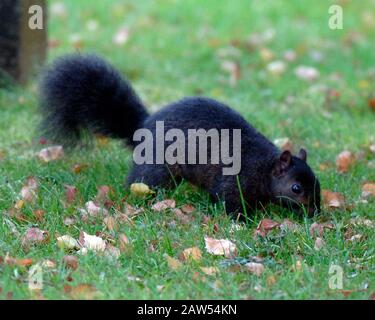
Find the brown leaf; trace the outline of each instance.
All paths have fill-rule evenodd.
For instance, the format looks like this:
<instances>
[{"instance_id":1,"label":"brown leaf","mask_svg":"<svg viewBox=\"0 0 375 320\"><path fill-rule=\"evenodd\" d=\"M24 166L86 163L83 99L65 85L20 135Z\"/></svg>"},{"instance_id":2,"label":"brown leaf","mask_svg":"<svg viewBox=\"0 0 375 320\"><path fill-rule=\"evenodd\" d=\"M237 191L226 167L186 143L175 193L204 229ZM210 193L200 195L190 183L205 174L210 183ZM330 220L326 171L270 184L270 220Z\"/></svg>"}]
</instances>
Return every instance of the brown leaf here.
<instances>
[{"instance_id":1,"label":"brown leaf","mask_svg":"<svg viewBox=\"0 0 375 320\"><path fill-rule=\"evenodd\" d=\"M334 225L331 223L320 223L314 222L310 227L310 235L313 237L317 236L321 237L323 236L326 229L330 230L334 229Z\"/></svg>"},{"instance_id":2,"label":"brown leaf","mask_svg":"<svg viewBox=\"0 0 375 320\"><path fill-rule=\"evenodd\" d=\"M39 209L38 209L34 211L33 210L33 215L38 222L44 221L43 220L45 213L43 210Z\"/></svg>"},{"instance_id":3,"label":"brown leaf","mask_svg":"<svg viewBox=\"0 0 375 320\"><path fill-rule=\"evenodd\" d=\"M219 273L219 269L215 267L201 267L200 269L207 275L214 275L218 273Z\"/></svg>"},{"instance_id":4,"label":"brown leaf","mask_svg":"<svg viewBox=\"0 0 375 320\"><path fill-rule=\"evenodd\" d=\"M259 277L264 271L264 265L260 263L252 262L250 262L245 264L246 270L252 273L253 273Z\"/></svg>"},{"instance_id":5,"label":"brown leaf","mask_svg":"<svg viewBox=\"0 0 375 320\"><path fill-rule=\"evenodd\" d=\"M165 199L167 200L163 200L156 203L151 207L153 211L159 212L163 211L167 209L171 209L175 208L176 205L175 200L171 199Z\"/></svg>"},{"instance_id":6,"label":"brown leaf","mask_svg":"<svg viewBox=\"0 0 375 320\"><path fill-rule=\"evenodd\" d=\"M375 111L375 98L372 98L368 100L368 105L372 111Z\"/></svg>"},{"instance_id":7,"label":"brown leaf","mask_svg":"<svg viewBox=\"0 0 375 320\"><path fill-rule=\"evenodd\" d=\"M63 261L64 263L67 267L68 268L75 270L78 268L78 258L75 256L69 255L67 255L63 257Z\"/></svg>"},{"instance_id":8,"label":"brown leaf","mask_svg":"<svg viewBox=\"0 0 375 320\"><path fill-rule=\"evenodd\" d=\"M119 245L120 251L124 252L128 250L130 245L130 242L128 238L125 234L120 234L118 238L119 240Z\"/></svg>"},{"instance_id":9,"label":"brown leaf","mask_svg":"<svg viewBox=\"0 0 375 320\"><path fill-rule=\"evenodd\" d=\"M16 265L20 267L28 267L32 265L33 264L33 260L30 258L16 258L10 257L8 253L7 253L4 259L4 264L9 265Z\"/></svg>"},{"instance_id":10,"label":"brown leaf","mask_svg":"<svg viewBox=\"0 0 375 320\"><path fill-rule=\"evenodd\" d=\"M108 201L110 201L110 193L112 193L113 192L109 186L105 185L98 187L98 191L95 200L95 202L104 204L105 203Z\"/></svg>"},{"instance_id":11,"label":"brown leaf","mask_svg":"<svg viewBox=\"0 0 375 320\"><path fill-rule=\"evenodd\" d=\"M192 248L188 248L184 250L183 249L182 255L184 260L188 260L191 259L197 261L201 260L202 256L201 250L197 247L190 247Z\"/></svg>"},{"instance_id":12,"label":"brown leaf","mask_svg":"<svg viewBox=\"0 0 375 320\"><path fill-rule=\"evenodd\" d=\"M86 169L87 167L88 169L88 164L75 164L72 168L72 172L76 174L78 174L82 172L82 170Z\"/></svg>"},{"instance_id":13,"label":"brown leaf","mask_svg":"<svg viewBox=\"0 0 375 320\"><path fill-rule=\"evenodd\" d=\"M323 204L326 208L336 209L343 208L344 208L346 203L345 198L341 193L337 192L333 192L329 190L322 190Z\"/></svg>"},{"instance_id":14,"label":"brown leaf","mask_svg":"<svg viewBox=\"0 0 375 320\"><path fill-rule=\"evenodd\" d=\"M57 160L62 158L64 154L63 147L61 146L50 146L52 147L45 148L39 151L39 152L37 155L41 161L48 162Z\"/></svg>"},{"instance_id":15,"label":"brown leaf","mask_svg":"<svg viewBox=\"0 0 375 320\"><path fill-rule=\"evenodd\" d=\"M170 269L176 271L182 267L182 263L178 260L172 257L171 257L167 254L164 255L164 256L167 261L167 263Z\"/></svg>"},{"instance_id":16,"label":"brown leaf","mask_svg":"<svg viewBox=\"0 0 375 320\"><path fill-rule=\"evenodd\" d=\"M183 213L181 209L176 208L174 209L173 210L173 211L175 214L178 220L183 224L188 224L190 223L191 217L186 214Z\"/></svg>"},{"instance_id":17,"label":"brown leaf","mask_svg":"<svg viewBox=\"0 0 375 320\"><path fill-rule=\"evenodd\" d=\"M39 244L47 242L49 238L49 236L48 232L35 227L33 227L28 229L22 239L22 247L27 248L31 245L35 244Z\"/></svg>"},{"instance_id":18,"label":"brown leaf","mask_svg":"<svg viewBox=\"0 0 375 320\"><path fill-rule=\"evenodd\" d=\"M68 185L64 185L65 192L65 196L67 204L71 204L75 202L77 194L78 194L78 189L76 187Z\"/></svg>"},{"instance_id":19,"label":"brown leaf","mask_svg":"<svg viewBox=\"0 0 375 320\"><path fill-rule=\"evenodd\" d=\"M26 202L30 202L34 200L36 196L37 188L38 190L38 185L37 181L35 177L28 177L26 182L24 186L23 186L21 190L21 194L22 200L24 200Z\"/></svg>"},{"instance_id":20,"label":"brown leaf","mask_svg":"<svg viewBox=\"0 0 375 320\"><path fill-rule=\"evenodd\" d=\"M235 86L238 81L241 77L241 71L240 64L237 62L228 60L224 60L221 65L222 70L223 70L229 73L230 77L230 79L229 81L232 86Z\"/></svg>"},{"instance_id":21,"label":"brown leaf","mask_svg":"<svg viewBox=\"0 0 375 320\"><path fill-rule=\"evenodd\" d=\"M372 197L375 197L375 182L368 182L364 184L363 183L362 189L362 193L361 197L365 199Z\"/></svg>"},{"instance_id":22,"label":"brown leaf","mask_svg":"<svg viewBox=\"0 0 375 320\"><path fill-rule=\"evenodd\" d=\"M236 245L232 242L226 239L216 239L205 236L205 246L208 253L215 255L223 255L227 257L228 258L232 258L232 257L237 255L237 250Z\"/></svg>"},{"instance_id":23,"label":"brown leaf","mask_svg":"<svg viewBox=\"0 0 375 320\"><path fill-rule=\"evenodd\" d=\"M92 201L88 201L85 205L85 207L86 208L78 210L80 211L83 218L92 217L97 217L101 215L105 215L106 217L109 213L108 210L97 205Z\"/></svg>"},{"instance_id":24,"label":"brown leaf","mask_svg":"<svg viewBox=\"0 0 375 320\"><path fill-rule=\"evenodd\" d=\"M103 218L103 222L107 229L110 231L118 230L119 226L114 217L110 216Z\"/></svg>"},{"instance_id":25,"label":"brown leaf","mask_svg":"<svg viewBox=\"0 0 375 320\"><path fill-rule=\"evenodd\" d=\"M349 172L348 171L350 167L355 161L355 156L350 151L346 150L344 151L343 151L337 156L336 160L336 164L338 172L343 173Z\"/></svg>"},{"instance_id":26,"label":"brown leaf","mask_svg":"<svg viewBox=\"0 0 375 320\"><path fill-rule=\"evenodd\" d=\"M181 207L182 212L188 214L193 212L197 210L196 209L193 205L190 204L186 204Z\"/></svg>"},{"instance_id":27,"label":"brown leaf","mask_svg":"<svg viewBox=\"0 0 375 320\"><path fill-rule=\"evenodd\" d=\"M102 252L105 250L106 246L106 241L102 239L102 238L95 235L90 235L84 232L80 233L79 243L80 243L82 247L86 248L87 250L91 250L97 252Z\"/></svg>"},{"instance_id":28,"label":"brown leaf","mask_svg":"<svg viewBox=\"0 0 375 320\"><path fill-rule=\"evenodd\" d=\"M325 243L323 239L319 237L317 237L315 241L314 249L317 251L318 251L325 246Z\"/></svg>"},{"instance_id":29,"label":"brown leaf","mask_svg":"<svg viewBox=\"0 0 375 320\"><path fill-rule=\"evenodd\" d=\"M300 225L295 223L288 219L284 219L282 223L280 224L280 228L281 230L285 230L294 231L299 229L300 227Z\"/></svg>"},{"instance_id":30,"label":"brown leaf","mask_svg":"<svg viewBox=\"0 0 375 320\"><path fill-rule=\"evenodd\" d=\"M254 237L257 237L259 234L259 236L264 237L272 230L280 226L280 223L277 222L270 219L265 218L260 221L254 233Z\"/></svg>"},{"instance_id":31,"label":"brown leaf","mask_svg":"<svg viewBox=\"0 0 375 320\"><path fill-rule=\"evenodd\" d=\"M80 284L76 286L67 286L69 285L64 286L64 291L69 294L72 299L77 300L81 300L83 299L88 300L92 300L97 298L100 296L100 292L92 285L88 284Z\"/></svg>"}]
</instances>

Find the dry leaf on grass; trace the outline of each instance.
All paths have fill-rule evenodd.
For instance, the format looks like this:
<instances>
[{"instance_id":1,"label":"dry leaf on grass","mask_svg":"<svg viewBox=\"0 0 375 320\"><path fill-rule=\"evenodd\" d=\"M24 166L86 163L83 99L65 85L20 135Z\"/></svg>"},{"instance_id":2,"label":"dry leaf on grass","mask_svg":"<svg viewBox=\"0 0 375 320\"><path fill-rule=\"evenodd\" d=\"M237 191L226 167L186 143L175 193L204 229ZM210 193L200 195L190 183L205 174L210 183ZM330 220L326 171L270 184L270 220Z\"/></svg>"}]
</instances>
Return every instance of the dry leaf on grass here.
<instances>
[{"instance_id":1,"label":"dry leaf on grass","mask_svg":"<svg viewBox=\"0 0 375 320\"><path fill-rule=\"evenodd\" d=\"M65 193L66 203L69 204L73 204L71 203L75 202L78 192L78 189L76 187L69 185L64 185Z\"/></svg>"},{"instance_id":2,"label":"dry leaf on grass","mask_svg":"<svg viewBox=\"0 0 375 320\"><path fill-rule=\"evenodd\" d=\"M167 199L156 203L153 205L152 205L151 209L157 212L159 212L163 211L167 209L171 209L175 208L176 205L175 200L171 199Z\"/></svg>"},{"instance_id":3,"label":"dry leaf on grass","mask_svg":"<svg viewBox=\"0 0 375 320\"><path fill-rule=\"evenodd\" d=\"M105 185L101 186L99 186L98 189L97 194L95 198L95 202L98 203L105 204L106 202L111 201L110 198L110 194L113 192L109 186Z\"/></svg>"},{"instance_id":4,"label":"dry leaf on grass","mask_svg":"<svg viewBox=\"0 0 375 320\"><path fill-rule=\"evenodd\" d=\"M89 167L88 164L76 164L71 168L73 169L71 169L73 173L78 174L84 170L85 169Z\"/></svg>"},{"instance_id":5,"label":"dry leaf on grass","mask_svg":"<svg viewBox=\"0 0 375 320\"><path fill-rule=\"evenodd\" d=\"M192 219L192 217L188 215L183 213L181 209L176 208L172 210L175 214L178 220L183 224L189 224Z\"/></svg>"},{"instance_id":6,"label":"dry leaf on grass","mask_svg":"<svg viewBox=\"0 0 375 320\"><path fill-rule=\"evenodd\" d=\"M254 262L249 262L245 264L246 270L250 272L255 274L255 275L259 276L264 272L264 268L265 269L263 264Z\"/></svg>"},{"instance_id":7,"label":"dry leaf on grass","mask_svg":"<svg viewBox=\"0 0 375 320\"><path fill-rule=\"evenodd\" d=\"M336 160L336 164L338 172L343 173L349 172L348 171L350 167L355 161L355 156L350 151L346 150L344 151L343 151L337 156Z\"/></svg>"},{"instance_id":8,"label":"dry leaf on grass","mask_svg":"<svg viewBox=\"0 0 375 320\"><path fill-rule=\"evenodd\" d=\"M59 159L63 157L64 153L63 148L62 146L50 146L52 147L45 148L39 151L37 155L40 160L46 162L54 161Z\"/></svg>"},{"instance_id":9,"label":"dry leaf on grass","mask_svg":"<svg viewBox=\"0 0 375 320\"><path fill-rule=\"evenodd\" d=\"M63 263L67 266L65 267L69 268L73 270L76 270L78 267L78 258L75 256L69 255L67 255L63 257Z\"/></svg>"},{"instance_id":10,"label":"dry leaf on grass","mask_svg":"<svg viewBox=\"0 0 375 320\"><path fill-rule=\"evenodd\" d=\"M119 228L119 226L115 218L111 216L110 216L103 218L103 222L106 228L110 231L118 230Z\"/></svg>"},{"instance_id":11,"label":"dry leaf on grass","mask_svg":"<svg viewBox=\"0 0 375 320\"><path fill-rule=\"evenodd\" d=\"M232 242L226 239L216 239L208 237L205 237L205 246L208 253L215 255L223 255L228 258L230 258L237 255L237 250L236 245Z\"/></svg>"},{"instance_id":12,"label":"dry leaf on grass","mask_svg":"<svg viewBox=\"0 0 375 320\"><path fill-rule=\"evenodd\" d=\"M366 182L368 183L364 183L362 187L362 192L361 197L365 199L372 198L370 197L375 197L375 182Z\"/></svg>"},{"instance_id":13,"label":"dry leaf on grass","mask_svg":"<svg viewBox=\"0 0 375 320\"><path fill-rule=\"evenodd\" d=\"M332 223L320 223L314 222L310 227L309 231L311 236L314 237L321 237L323 236L326 229L331 230L335 227L334 226Z\"/></svg>"},{"instance_id":14,"label":"dry leaf on grass","mask_svg":"<svg viewBox=\"0 0 375 320\"><path fill-rule=\"evenodd\" d=\"M317 237L315 241L314 248L317 252L318 251L324 247L325 246L325 242L322 238L318 237Z\"/></svg>"},{"instance_id":15,"label":"dry leaf on grass","mask_svg":"<svg viewBox=\"0 0 375 320\"><path fill-rule=\"evenodd\" d=\"M57 237L57 246L62 249L64 250L68 250L72 249L79 248L79 244L77 240L72 237L68 235L62 235L64 236Z\"/></svg>"},{"instance_id":16,"label":"dry leaf on grass","mask_svg":"<svg viewBox=\"0 0 375 320\"><path fill-rule=\"evenodd\" d=\"M119 245L120 251L124 252L128 250L130 246L130 242L128 238L125 234L120 234L118 238L119 242Z\"/></svg>"},{"instance_id":17,"label":"dry leaf on grass","mask_svg":"<svg viewBox=\"0 0 375 320\"><path fill-rule=\"evenodd\" d=\"M125 44L128 40L129 36L129 28L125 27L123 27L119 29L113 38L113 43L116 45L121 46Z\"/></svg>"},{"instance_id":18,"label":"dry leaf on grass","mask_svg":"<svg viewBox=\"0 0 375 320\"><path fill-rule=\"evenodd\" d=\"M170 269L175 271L181 268L182 267L182 263L178 260L172 257L171 257L167 254L164 255L164 256Z\"/></svg>"},{"instance_id":19,"label":"dry leaf on grass","mask_svg":"<svg viewBox=\"0 0 375 320\"><path fill-rule=\"evenodd\" d=\"M117 259L120 257L121 253L120 249L110 244L107 244L104 252L107 257Z\"/></svg>"},{"instance_id":20,"label":"dry leaf on grass","mask_svg":"<svg viewBox=\"0 0 375 320\"><path fill-rule=\"evenodd\" d=\"M22 239L22 247L27 248L34 244L39 244L47 242L49 238L49 234L48 232L35 227L32 227L27 230Z\"/></svg>"},{"instance_id":21,"label":"dry leaf on grass","mask_svg":"<svg viewBox=\"0 0 375 320\"><path fill-rule=\"evenodd\" d=\"M371 227L375 227L375 220L368 219L363 217L357 217L349 220L349 222L351 225L358 226Z\"/></svg>"},{"instance_id":22,"label":"dry leaf on grass","mask_svg":"<svg viewBox=\"0 0 375 320\"><path fill-rule=\"evenodd\" d=\"M255 238L258 236L264 237L271 231L276 228L280 226L280 223L277 222L270 219L265 218L260 221L255 231L254 232L254 236Z\"/></svg>"},{"instance_id":23,"label":"dry leaf on grass","mask_svg":"<svg viewBox=\"0 0 375 320\"><path fill-rule=\"evenodd\" d=\"M92 201L88 201L85 205L85 206L84 210L83 208L79 209L83 219L89 217L96 217L100 215L107 215L109 214L108 210L102 207L97 205Z\"/></svg>"},{"instance_id":24,"label":"dry leaf on grass","mask_svg":"<svg viewBox=\"0 0 375 320\"><path fill-rule=\"evenodd\" d=\"M197 261L198 261L202 258L202 254L200 249L197 247L190 247L192 248L188 248L184 250L183 249L182 256L184 260L187 260L191 259Z\"/></svg>"},{"instance_id":25,"label":"dry leaf on grass","mask_svg":"<svg viewBox=\"0 0 375 320\"><path fill-rule=\"evenodd\" d=\"M338 192L334 192L329 190L322 190L323 204L326 208L333 209L335 209L344 208L346 204L345 198L342 194Z\"/></svg>"},{"instance_id":26,"label":"dry leaf on grass","mask_svg":"<svg viewBox=\"0 0 375 320\"><path fill-rule=\"evenodd\" d=\"M313 67L306 66L300 65L302 66L298 66L295 70L295 74L298 78L302 80L311 81L316 80L319 76L320 75L318 70Z\"/></svg>"},{"instance_id":27,"label":"dry leaf on grass","mask_svg":"<svg viewBox=\"0 0 375 320\"><path fill-rule=\"evenodd\" d=\"M21 196L24 201L27 202L33 201L36 197L36 193L38 188L38 184L36 178L34 177L28 177L26 182L24 186L22 187L21 192Z\"/></svg>"},{"instance_id":28,"label":"dry leaf on grass","mask_svg":"<svg viewBox=\"0 0 375 320\"><path fill-rule=\"evenodd\" d=\"M219 273L219 269L215 267L201 267L202 272L206 274L207 275L217 275L215 274Z\"/></svg>"},{"instance_id":29,"label":"dry leaf on grass","mask_svg":"<svg viewBox=\"0 0 375 320\"><path fill-rule=\"evenodd\" d=\"M4 264L9 265L15 265L21 267L29 267L33 264L33 260L30 258L17 258L11 257L10 258L9 253L7 253L4 259Z\"/></svg>"},{"instance_id":30,"label":"dry leaf on grass","mask_svg":"<svg viewBox=\"0 0 375 320\"><path fill-rule=\"evenodd\" d=\"M84 232L80 233L79 243L82 247L95 252L103 252L106 248L106 241L102 239L102 238L95 235L90 235Z\"/></svg>"},{"instance_id":31,"label":"dry leaf on grass","mask_svg":"<svg viewBox=\"0 0 375 320\"><path fill-rule=\"evenodd\" d=\"M138 197L143 197L152 194L156 193L150 189L146 184L142 183L132 183L130 187L131 194L132 194Z\"/></svg>"},{"instance_id":32,"label":"dry leaf on grass","mask_svg":"<svg viewBox=\"0 0 375 320\"><path fill-rule=\"evenodd\" d=\"M184 205L180 208L182 212L188 214L193 212L197 210L196 209L193 205L189 204L186 204Z\"/></svg>"},{"instance_id":33,"label":"dry leaf on grass","mask_svg":"<svg viewBox=\"0 0 375 320\"><path fill-rule=\"evenodd\" d=\"M240 64L237 62L228 60L224 60L221 64L221 69L229 73L230 77L230 79L229 81L232 86L235 86L237 82L240 78L241 77L241 73Z\"/></svg>"},{"instance_id":34,"label":"dry leaf on grass","mask_svg":"<svg viewBox=\"0 0 375 320\"><path fill-rule=\"evenodd\" d=\"M100 297L100 293L95 287L95 286L88 284L78 284L77 286L73 286L65 285L64 288L65 293L69 294L70 297L75 300L81 300L83 299L88 300L92 300Z\"/></svg>"}]
</instances>

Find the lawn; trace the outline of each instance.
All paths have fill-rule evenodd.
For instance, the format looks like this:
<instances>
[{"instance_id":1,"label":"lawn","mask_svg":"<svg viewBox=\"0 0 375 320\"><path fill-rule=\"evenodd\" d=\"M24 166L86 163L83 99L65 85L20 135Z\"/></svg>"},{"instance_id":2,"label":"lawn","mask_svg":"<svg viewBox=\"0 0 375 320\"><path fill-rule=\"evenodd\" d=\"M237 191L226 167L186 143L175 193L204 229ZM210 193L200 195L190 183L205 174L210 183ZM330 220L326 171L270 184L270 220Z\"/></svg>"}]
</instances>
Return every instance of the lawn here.
<instances>
[{"instance_id":1,"label":"lawn","mask_svg":"<svg viewBox=\"0 0 375 320\"><path fill-rule=\"evenodd\" d=\"M79 150L67 150L61 159L45 163L35 156L45 145L40 144L37 128L39 117L37 110L37 80L32 80L26 88L0 89L0 299L60 298L149 299L367 299L375 292L375 200L361 198L363 182L375 180L375 154L369 149L375 142L375 113L369 105L375 104L375 63L374 56L375 6L373 1L340 1L344 11L344 30L331 30L328 25L330 1L250 1L195 0L179 1L113 1L105 0L94 2L67 0L62 2L49 1L51 12L48 23L50 44L49 60L72 51L94 52L105 57L129 78L150 110L157 110L165 104L184 96L203 95L220 100L237 110L250 122L272 140L288 137L296 149L303 145L308 151L308 161L318 176L323 189L339 192L346 198L346 204L335 210L327 208L315 218L297 217L285 210L272 206L254 213L246 225L237 225L225 214L222 206L210 206L207 194L185 183L172 190L157 190L154 196L138 198L122 186L131 164L132 155L120 142L97 139L93 147ZM82 231L92 235L96 234L121 251L120 257L90 251L85 256L59 248L56 238L65 234L78 239ZM111 186L109 220L101 215L83 220L80 208L95 198L99 186ZM205 247L205 237L231 240L237 247L236 256L227 257L210 254ZM276 227L264 237L254 237L254 231L264 217L281 223L286 217L296 225L295 230ZM157 213L151 206L162 199L174 199L178 209L189 203L196 209L183 216L171 208ZM29 290L28 276L31 267L26 259L43 270L43 289ZM346 173L339 173L336 167L336 156L347 149L356 157ZM22 202L21 189L32 175L37 181L37 191L34 200ZM32 226L48 232L46 241L29 245L24 236ZM343 269L343 287L336 289L329 286L332 265ZM300 66L309 66L319 73L314 80L303 80L294 71ZM144 210L127 221L119 212L125 212L125 204ZM71 204L67 204L64 185L75 186L79 193ZM201 258L182 259L184 250L193 247L200 249ZM317 240L310 227L315 223L328 225ZM245 265L249 262L261 263L263 269L258 274ZM78 265L66 264L66 255L74 256ZM112 41L121 28L124 41Z\"/></svg>"}]
</instances>

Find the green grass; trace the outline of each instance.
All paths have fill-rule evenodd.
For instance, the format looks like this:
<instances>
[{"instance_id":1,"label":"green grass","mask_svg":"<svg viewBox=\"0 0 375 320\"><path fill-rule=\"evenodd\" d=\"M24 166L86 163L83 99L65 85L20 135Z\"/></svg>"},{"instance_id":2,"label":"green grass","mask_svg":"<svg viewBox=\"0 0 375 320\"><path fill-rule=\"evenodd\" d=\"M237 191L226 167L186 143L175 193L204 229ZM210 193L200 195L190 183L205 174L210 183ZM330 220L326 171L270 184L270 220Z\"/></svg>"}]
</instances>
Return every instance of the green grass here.
<instances>
[{"instance_id":1,"label":"green grass","mask_svg":"<svg viewBox=\"0 0 375 320\"><path fill-rule=\"evenodd\" d=\"M341 192L354 207L351 211L326 211L312 219L299 219L276 207L255 213L246 227L238 231L231 232L231 220L223 214L223 208L210 206L206 194L184 183L173 190L158 190L155 198L137 199L122 187L131 162L131 153L116 142L88 150L66 153L63 160L44 164L36 159L35 154L42 146L38 144L36 82L31 80L26 89L0 90L0 150L4 156L0 163L0 256L29 257L36 263L45 259L55 260L56 268L44 270L44 287L41 294L48 299L71 298L64 290L65 285L92 284L101 293L100 298L148 299L264 298L269 299L327 299L345 298L341 292L328 288L329 268L333 263L344 269L344 290L354 290L348 298L367 299L375 290L375 227L353 227L354 234L363 234L359 242L346 241L344 235L351 217L375 218L375 203L358 204L362 182L375 179L374 155L366 151L364 159L357 161L347 174L338 174L334 165L336 155L344 149L359 153L375 141L375 115L367 105L368 99L375 94L374 27L375 16L367 17L375 9L372 1L342 1L344 10L344 30L330 30L327 25L329 1L256 1L189 0L185 1L97 1L95 5L82 1L66 0L67 17L49 17L49 37L59 42L59 46L49 50L49 59L74 50L70 41L72 35L79 34L82 40L81 52L93 51L106 57L133 82L135 88L150 108L156 108L184 96L205 95L221 100L240 112L255 126L271 139L288 136L297 147L304 146L308 149L308 161L319 177L323 188ZM90 253L86 256L79 256L79 268L72 272L63 267L62 259L65 253L56 246L56 236L66 234L78 237L81 230L91 234L102 231L115 239L124 232L131 241L130 249L115 261ZM122 224L117 232L106 231L100 218L90 225L79 220L72 226L64 226L63 219L69 216L79 218L78 208L95 197L99 185L109 185L114 189L113 200L118 207L123 199L133 205L145 208L145 212L134 219L134 225ZM273 39L263 45L274 53L275 59L283 59L283 52L289 48L297 52L297 58L280 78L269 74L257 48L250 49L245 42L251 34L268 31L275 31ZM12 294L13 298L27 299L32 297L27 284L27 269L0 264L0 299ZM303 226L298 232L272 233L264 240L253 240L253 231L264 216L280 221L287 216ZM8 216L19 196L19 191L28 176L36 176L40 183L37 201L21 209L26 221L19 221ZM180 224L172 212L156 213L150 209L151 203L166 198L175 198L178 207L190 202L198 209L188 224ZM204 235L232 240L238 247L238 258L234 261L208 254L204 247ZM222 59L217 52L232 45L237 46L238 56L226 58L240 63L241 78L233 88L228 83L228 74L221 69ZM167 264L164 254L177 258L186 247L199 247L203 254L201 262L184 262L181 269L172 272ZM25 249L21 245L21 237L29 227L35 225L50 233L50 242ZM315 221L332 221L335 229L324 234L325 247L319 251L314 250L314 240L309 233L309 227ZM264 257L265 271L260 277L229 266L231 262L239 262L258 255ZM312 83L299 80L293 72L297 65L309 65L319 70L321 76ZM62 203L64 199L64 184L75 185L82 196L76 205L65 208ZM123 46L114 46L112 39L117 30L124 25L130 28L129 41ZM201 266L215 266L221 271L215 276L197 277ZM333 102L326 99L326 89L336 89L341 97ZM83 162L89 166L79 174L72 173L71 166ZM39 223L32 214L37 208L45 211L44 219ZM89 20L98 22L98 29L93 32L86 27ZM295 272L292 267L297 260L303 260L303 270ZM316 61L310 55L315 50L323 55L322 61ZM324 171L319 170L319 165L326 162L334 164ZM203 223L204 214L212 217L208 223ZM271 275L277 280L274 284L269 284Z\"/></svg>"}]
</instances>

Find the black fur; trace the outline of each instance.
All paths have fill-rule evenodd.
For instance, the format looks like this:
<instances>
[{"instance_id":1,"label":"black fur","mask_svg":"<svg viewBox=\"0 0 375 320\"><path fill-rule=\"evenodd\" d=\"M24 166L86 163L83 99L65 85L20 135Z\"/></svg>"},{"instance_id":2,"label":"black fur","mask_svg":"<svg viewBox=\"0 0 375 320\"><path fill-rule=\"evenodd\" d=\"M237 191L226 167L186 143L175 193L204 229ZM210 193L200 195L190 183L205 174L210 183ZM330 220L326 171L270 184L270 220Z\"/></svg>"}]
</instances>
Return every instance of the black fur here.
<instances>
[{"instance_id":1,"label":"black fur","mask_svg":"<svg viewBox=\"0 0 375 320\"><path fill-rule=\"evenodd\" d=\"M221 199L225 200L226 210L231 213L243 211L240 189L248 209L254 209L260 203L264 204L272 202L298 209L302 204L311 212L320 209L320 189L319 182L305 160L306 155L302 149L300 156L293 156L288 152L281 153L276 146L254 128L239 114L225 105L212 99L200 97L185 98L169 105L149 117L145 108L128 83L109 65L98 57L75 55L59 59L46 73L41 84L41 105L44 118L42 126L59 137L72 137L79 138L83 129L127 140L136 148L137 144L130 139L137 128L146 128L152 131L155 138L155 121L164 121L165 131L172 128L181 129L187 138L187 129L241 129L241 170L238 176L222 176L223 164L214 165L210 163L210 143L208 143L208 164L151 164L135 165L127 178L127 184L141 181L153 187L170 187L175 180L184 179L195 185L203 187L211 196L214 201ZM291 193L291 185L299 183L303 189L303 193L298 195ZM171 143L165 142L165 148ZM240 182L241 189L237 188Z\"/></svg>"}]
</instances>

